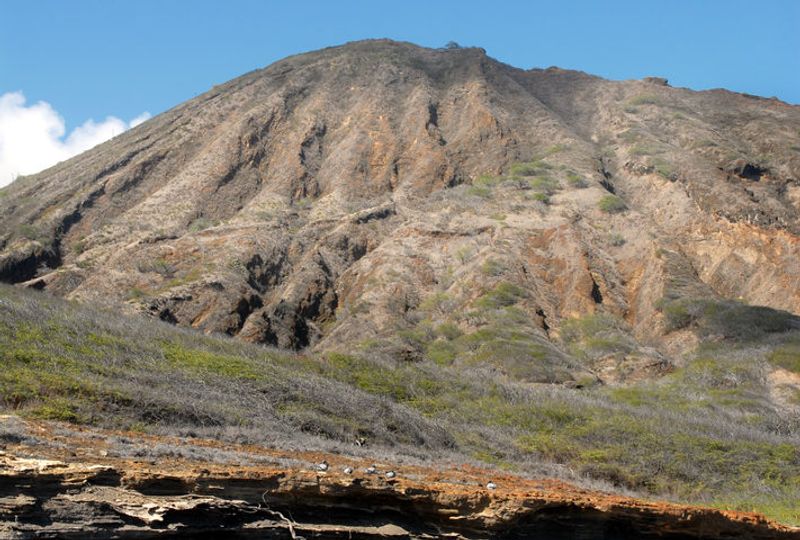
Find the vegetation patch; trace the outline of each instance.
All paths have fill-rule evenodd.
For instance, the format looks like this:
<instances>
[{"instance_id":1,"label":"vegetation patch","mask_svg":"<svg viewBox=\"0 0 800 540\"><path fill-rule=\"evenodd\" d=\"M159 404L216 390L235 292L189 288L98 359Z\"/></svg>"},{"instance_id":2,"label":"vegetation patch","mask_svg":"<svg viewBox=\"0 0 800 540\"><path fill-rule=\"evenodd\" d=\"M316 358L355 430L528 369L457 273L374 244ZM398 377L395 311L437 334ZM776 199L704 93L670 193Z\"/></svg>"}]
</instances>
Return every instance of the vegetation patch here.
<instances>
[{"instance_id":1,"label":"vegetation patch","mask_svg":"<svg viewBox=\"0 0 800 540\"><path fill-rule=\"evenodd\" d=\"M486 293L477 299L475 303L477 307L484 309L498 309L503 307L510 306L520 301L526 295L525 290L518 286L509 282L502 282Z\"/></svg>"},{"instance_id":2,"label":"vegetation patch","mask_svg":"<svg viewBox=\"0 0 800 540\"><path fill-rule=\"evenodd\" d=\"M659 97L653 94L639 94L627 100L626 104L627 106L636 107L647 105L661 105L663 101Z\"/></svg>"},{"instance_id":3,"label":"vegetation patch","mask_svg":"<svg viewBox=\"0 0 800 540\"><path fill-rule=\"evenodd\" d=\"M569 186L579 189L587 188L589 185L585 178L578 174L572 171L568 171L566 175L566 179Z\"/></svg>"},{"instance_id":4,"label":"vegetation patch","mask_svg":"<svg viewBox=\"0 0 800 540\"><path fill-rule=\"evenodd\" d=\"M671 180L675 178L676 170L674 166L670 163L665 160L660 158L653 159L653 165L655 172L665 178Z\"/></svg>"},{"instance_id":5,"label":"vegetation patch","mask_svg":"<svg viewBox=\"0 0 800 540\"><path fill-rule=\"evenodd\" d=\"M509 169L509 174L513 176L530 177L545 174L553 167L540 159L527 162L513 163Z\"/></svg>"},{"instance_id":6,"label":"vegetation patch","mask_svg":"<svg viewBox=\"0 0 800 540\"><path fill-rule=\"evenodd\" d=\"M796 373L800 373L800 343L791 343L775 348L768 356L768 360L774 365L793 372Z\"/></svg>"},{"instance_id":7,"label":"vegetation patch","mask_svg":"<svg viewBox=\"0 0 800 540\"><path fill-rule=\"evenodd\" d=\"M786 332L796 327L800 320L795 316L787 312L759 306L751 306L740 302L707 297L693 298L662 299L657 305L664 316L667 331L671 331L691 327L698 331L701 336L717 335L723 338L741 342L752 342L763 338L767 335Z\"/></svg>"},{"instance_id":8,"label":"vegetation patch","mask_svg":"<svg viewBox=\"0 0 800 540\"><path fill-rule=\"evenodd\" d=\"M601 211L611 214L620 213L627 210L627 206L623 199L615 195L610 194L602 197L598 202L598 206Z\"/></svg>"},{"instance_id":9,"label":"vegetation patch","mask_svg":"<svg viewBox=\"0 0 800 540\"><path fill-rule=\"evenodd\" d=\"M298 355L189 331L155 321L127 318L8 286L0 285L0 392L3 407L19 414L109 427L205 436L240 442L301 445L306 448L336 448L364 436L376 456L390 446L417 455L444 451L513 470L557 462L581 475L647 495L763 512L789 523L800 523L800 446L796 440L797 427L779 415L765 397L765 374L769 364L795 369L800 338L782 312L772 314L737 304L707 309L677 298L663 302L662 310L677 301L690 316L683 324L715 332L732 328L734 340L705 345L663 378L617 387L587 384L578 389L552 384L571 380L591 359L624 353L634 347L624 322L602 313L565 322L559 330L569 355L554 348L520 305L527 296L523 288L502 280L477 299L471 311L442 309L454 300L446 295L433 298L424 317L401 338L418 343L423 357L412 362L396 356L384 340L374 338L355 354ZM757 332L744 334L736 318L758 317Z\"/></svg>"},{"instance_id":10,"label":"vegetation patch","mask_svg":"<svg viewBox=\"0 0 800 540\"><path fill-rule=\"evenodd\" d=\"M594 360L613 354L626 354L634 350L636 345L631 339L622 322L609 314L598 313L592 315L566 320L561 326L561 337L567 346L571 354L584 360Z\"/></svg>"}]
</instances>

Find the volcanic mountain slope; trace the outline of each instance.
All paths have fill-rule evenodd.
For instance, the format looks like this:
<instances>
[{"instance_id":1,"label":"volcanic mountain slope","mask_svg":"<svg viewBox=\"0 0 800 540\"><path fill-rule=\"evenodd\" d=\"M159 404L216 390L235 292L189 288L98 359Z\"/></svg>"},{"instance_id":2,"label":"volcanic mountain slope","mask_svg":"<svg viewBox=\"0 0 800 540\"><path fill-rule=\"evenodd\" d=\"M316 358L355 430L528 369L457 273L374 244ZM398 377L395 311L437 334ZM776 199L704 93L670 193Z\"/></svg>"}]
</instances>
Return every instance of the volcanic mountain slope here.
<instances>
[{"instance_id":1,"label":"volcanic mountain slope","mask_svg":"<svg viewBox=\"0 0 800 540\"><path fill-rule=\"evenodd\" d=\"M354 43L288 58L215 88L83 154L33 176L22 178L0 192L0 280L26 283L70 299L126 306L179 324L287 348L348 349L382 340L384 353L414 359L425 354L436 328L468 336L488 327L508 327L508 320L497 322L496 312L504 309L531 355L548 359L533 371L515 359L496 368L530 382L613 381L656 374L668 368L666 356L696 343L681 332L663 339L664 331L685 328L703 308L687 302L729 299L800 313L800 108L777 101L717 90L701 92L669 87L663 79L616 82L557 68L522 70L500 63L476 48L437 50L380 40ZM597 313L626 336L622 355L577 362L564 343L571 319Z\"/></svg>"}]
</instances>

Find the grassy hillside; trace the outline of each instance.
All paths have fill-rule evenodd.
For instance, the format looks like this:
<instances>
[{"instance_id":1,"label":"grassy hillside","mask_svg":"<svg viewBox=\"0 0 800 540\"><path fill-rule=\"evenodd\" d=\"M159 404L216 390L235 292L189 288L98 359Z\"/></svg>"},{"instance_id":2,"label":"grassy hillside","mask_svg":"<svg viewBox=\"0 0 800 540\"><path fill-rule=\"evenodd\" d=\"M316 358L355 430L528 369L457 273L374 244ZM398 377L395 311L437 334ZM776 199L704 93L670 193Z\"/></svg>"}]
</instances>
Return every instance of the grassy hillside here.
<instances>
[{"instance_id":1,"label":"grassy hillside","mask_svg":"<svg viewBox=\"0 0 800 540\"><path fill-rule=\"evenodd\" d=\"M692 355L675 363L681 367L659 379L615 387L588 383L578 388L511 380L497 365L535 371L538 362L549 374L560 362L591 362L594 350L625 345L608 314L572 320L563 336L570 358L519 352L532 346L525 332L513 332L514 306L502 301L486 303L488 323L479 335L464 335L442 326L410 334L424 352L420 361L396 360L384 343L370 342L349 354L305 355L291 354L220 337L211 337L151 320L132 318L63 301L35 292L1 285L0 294L0 405L21 415L142 431L175 433L293 447L350 449L356 437L366 437L369 452L431 457L450 456L538 474L562 470L642 494L761 512L786 523L800 523L800 395L785 386L778 397L770 375L778 366L787 373L800 373L800 331L791 329L792 317L785 313L712 300L665 302L661 308L674 328L694 331L708 339ZM476 356L493 361L470 362Z\"/></svg>"}]
</instances>

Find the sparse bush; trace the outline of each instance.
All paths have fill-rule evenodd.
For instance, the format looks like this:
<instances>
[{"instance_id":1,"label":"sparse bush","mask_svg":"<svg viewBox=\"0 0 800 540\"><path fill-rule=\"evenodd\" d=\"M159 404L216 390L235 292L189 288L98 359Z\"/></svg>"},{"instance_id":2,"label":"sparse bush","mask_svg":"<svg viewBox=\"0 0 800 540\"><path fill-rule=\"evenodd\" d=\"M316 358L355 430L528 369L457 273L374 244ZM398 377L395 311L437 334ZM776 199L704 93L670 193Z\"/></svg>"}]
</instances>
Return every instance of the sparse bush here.
<instances>
[{"instance_id":1,"label":"sparse bush","mask_svg":"<svg viewBox=\"0 0 800 540\"><path fill-rule=\"evenodd\" d=\"M694 327L703 336L713 335L736 341L745 342L756 341L770 334L785 332L800 324L800 319L787 312L760 306L750 306L739 302L706 297L694 298L662 299L657 306L664 315L668 331L689 327Z\"/></svg>"},{"instance_id":2,"label":"sparse bush","mask_svg":"<svg viewBox=\"0 0 800 540\"><path fill-rule=\"evenodd\" d=\"M303 197L293 201L293 206L299 209L309 209L313 204L313 199L310 197Z\"/></svg>"},{"instance_id":3,"label":"sparse bush","mask_svg":"<svg viewBox=\"0 0 800 540\"><path fill-rule=\"evenodd\" d=\"M715 141L708 139L702 139L694 142L691 147L695 149L715 147L719 145Z\"/></svg>"},{"instance_id":4,"label":"sparse bush","mask_svg":"<svg viewBox=\"0 0 800 540\"><path fill-rule=\"evenodd\" d=\"M24 224L18 227L18 231L19 235L27 239L32 241L36 241L40 239L41 235L39 229L32 225L28 224Z\"/></svg>"},{"instance_id":5,"label":"sparse bush","mask_svg":"<svg viewBox=\"0 0 800 540\"><path fill-rule=\"evenodd\" d=\"M588 187L588 182L581 176L574 172L568 171L566 178L568 183L571 187L581 189Z\"/></svg>"},{"instance_id":6,"label":"sparse bush","mask_svg":"<svg viewBox=\"0 0 800 540\"><path fill-rule=\"evenodd\" d=\"M475 304L482 309L497 309L503 307L510 306L521 300L525 295L525 290L514 284L507 282L501 282L493 289L483 295L476 300Z\"/></svg>"},{"instance_id":7,"label":"sparse bush","mask_svg":"<svg viewBox=\"0 0 800 540\"><path fill-rule=\"evenodd\" d=\"M81 254L85 251L86 247L86 242L84 239L80 239L73 244L71 248L73 253L77 255Z\"/></svg>"},{"instance_id":8,"label":"sparse bush","mask_svg":"<svg viewBox=\"0 0 800 540\"><path fill-rule=\"evenodd\" d=\"M569 319L563 322L561 329L561 338L568 346L570 351L574 356L587 360L593 360L609 354L625 354L635 349L635 344L624 329L623 323L613 316L602 313L597 313L579 318Z\"/></svg>"},{"instance_id":9,"label":"sparse bush","mask_svg":"<svg viewBox=\"0 0 800 540\"><path fill-rule=\"evenodd\" d=\"M778 347L769 354L768 359L774 365L796 373L800 373L800 343L791 343Z\"/></svg>"},{"instance_id":10,"label":"sparse bush","mask_svg":"<svg viewBox=\"0 0 800 540\"><path fill-rule=\"evenodd\" d=\"M175 274L176 269L174 265L163 258L159 258L151 261L142 261L137 264L137 270L142 273L155 273L165 277L170 277Z\"/></svg>"},{"instance_id":11,"label":"sparse bush","mask_svg":"<svg viewBox=\"0 0 800 540\"><path fill-rule=\"evenodd\" d=\"M502 179L501 177L494 176L492 175L484 174L479 176L473 180L472 185L478 187L492 188L496 186L501 183Z\"/></svg>"},{"instance_id":12,"label":"sparse bush","mask_svg":"<svg viewBox=\"0 0 800 540\"><path fill-rule=\"evenodd\" d=\"M530 195L530 199L535 201L540 202L546 205L549 205L551 201L550 200L550 196L545 193L539 192L537 192Z\"/></svg>"},{"instance_id":13,"label":"sparse bush","mask_svg":"<svg viewBox=\"0 0 800 540\"><path fill-rule=\"evenodd\" d=\"M485 275L493 277L499 276L505 273L508 269L506 265L499 261L495 259L487 259L481 266L481 272Z\"/></svg>"},{"instance_id":14,"label":"sparse bush","mask_svg":"<svg viewBox=\"0 0 800 540\"><path fill-rule=\"evenodd\" d=\"M569 149L569 145L560 143L549 146L545 149L543 157L549 156L565 151Z\"/></svg>"},{"instance_id":15,"label":"sparse bush","mask_svg":"<svg viewBox=\"0 0 800 540\"><path fill-rule=\"evenodd\" d=\"M631 98L627 101L627 105L635 107L645 105L661 105L661 100L658 96L651 94L640 94Z\"/></svg>"},{"instance_id":16,"label":"sparse bush","mask_svg":"<svg viewBox=\"0 0 800 540\"><path fill-rule=\"evenodd\" d=\"M448 294L444 292L437 292L428 296L420 303L419 308L421 311L428 312L438 312L442 314L448 314L455 306L454 299Z\"/></svg>"},{"instance_id":17,"label":"sparse bush","mask_svg":"<svg viewBox=\"0 0 800 540\"><path fill-rule=\"evenodd\" d=\"M458 249L456 253L456 257L462 265L467 262L473 257L474 253L474 249L469 246L463 246Z\"/></svg>"},{"instance_id":18,"label":"sparse bush","mask_svg":"<svg viewBox=\"0 0 800 540\"><path fill-rule=\"evenodd\" d=\"M626 243L624 236L618 233L610 233L608 239L609 237L609 242L612 246L616 247L620 247Z\"/></svg>"},{"instance_id":19,"label":"sparse bush","mask_svg":"<svg viewBox=\"0 0 800 540\"><path fill-rule=\"evenodd\" d=\"M136 287L132 287L128 292L126 296L127 300L135 300L140 299L148 295L143 289Z\"/></svg>"},{"instance_id":20,"label":"sparse bush","mask_svg":"<svg viewBox=\"0 0 800 540\"><path fill-rule=\"evenodd\" d=\"M668 179L673 180L675 176L675 167L670 163L664 160L659 158L654 160L653 164L655 172L663 177Z\"/></svg>"},{"instance_id":21,"label":"sparse bush","mask_svg":"<svg viewBox=\"0 0 800 540\"><path fill-rule=\"evenodd\" d=\"M541 174L546 174L547 171L553 167L541 160L532 160L534 161L517 163L512 164L509 169L509 173L513 176L519 176L526 177L535 176Z\"/></svg>"},{"instance_id":22,"label":"sparse bush","mask_svg":"<svg viewBox=\"0 0 800 540\"><path fill-rule=\"evenodd\" d=\"M470 195L486 199L492 197L492 192L490 188L485 186L480 186L474 185L470 186L467 192Z\"/></svg>"},{"instance_id":23,"label":"sparse bush","mask_svg":"<svg viewBox=\"0 0 800 540\"><path fill-rule=\"evenodd\" d=\"M598 205L601 211L612 214L624 212L628 208L624 201L618 196L609 194L602 197L599 202Z\"/></svg>"},{"instance_id":24,"label":"sparse bush","mask_svg":"<svg viewBox=\"0 0 800 540\"><path fill-rule=\"evenodd\" d=\"M450 322L446 322L439 325L436 329L436 333L441 336L448 340L452 340L456 339L464 334L459 327L455 324Z\"/></svg>"},{"instance_id":25,"label":"sparse bush","mask_svg":"<svg viewBox=\"0 0 800 540\"><path fill-rule=\"evenodd\" d=\"M629 153L633 156L651 156L660 152L657 148L643 143L640 143L635 145L630 148Z\"/></svg>"},{"instance_id":26,"label":"sparse bush","mask_svg":"<svg viewBox=\"0 0 800 540\"><path fill-rule=\"evenodd\" d=\"M199 232L209 228L213 226L213 223L208 219L204 217L199 217L191 222L188 227L189 232Z\"/></svg>"},{"instance_id":27,"label":"sparse bush","mask_svg":"<svg viewBox=\"0 0 800 540\"><path fill-rule=\"evenodd\" d=\"M560 189L560 185L557 180L547 176L539 176L531 179L529 182L531 188L538 193L544 193L548 195L553 195Z\"/></svg>"},{"instance_id":28,"label":"sparse bush","mask_svg":"<svg viewBox=\"0 0 800 540\"><path fill-rule=\"evenodd\" d=\"M458 349L451 341L437 340L429 344L427 348L426 355L430 360L440 365L451 365L454 361L457 355Z\"/></svg>"}]
</instances>

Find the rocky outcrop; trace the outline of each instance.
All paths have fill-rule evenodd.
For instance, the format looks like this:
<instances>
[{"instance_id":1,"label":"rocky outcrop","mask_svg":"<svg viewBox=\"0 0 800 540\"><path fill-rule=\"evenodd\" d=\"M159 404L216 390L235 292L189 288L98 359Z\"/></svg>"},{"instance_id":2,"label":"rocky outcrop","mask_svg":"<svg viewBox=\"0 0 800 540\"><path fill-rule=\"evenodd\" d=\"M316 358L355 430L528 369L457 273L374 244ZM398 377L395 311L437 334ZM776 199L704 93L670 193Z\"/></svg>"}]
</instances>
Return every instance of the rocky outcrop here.
<instances>
[{"instance_id":1,"label":"rocky outcrop","mask_svg":"<svg viewBox=\"0 0 800 540\"><path fill-rule=\"evenodd\" d=\"M364 472L370 461L355 457L225 446L210 441L158 438L98 431L54 429L62 435L52 438L53 425L36 425L37 440L17 441L0 453L0 534L4 538L252 538L546 538L550 540L563 538L778 539L800 538L800 532L770 522L757 515L650 502L580 489L560 481L527 479L469 467L433 469L414 465L379 463L377 475ZM120 443L170 449L171 456L124 458L119 455ZM201 449L218 459L199 461L179 456ZM325 459L331 464L327 472L318 472L313 465ZM493 478L497 489L486 489L487 478ZM395 478L386 478L388 469L396 470ZM354 468L353 473L342 472L345 465Z\"/></svg>"}]
</instances>

